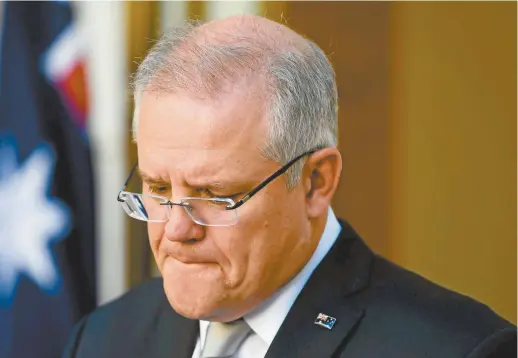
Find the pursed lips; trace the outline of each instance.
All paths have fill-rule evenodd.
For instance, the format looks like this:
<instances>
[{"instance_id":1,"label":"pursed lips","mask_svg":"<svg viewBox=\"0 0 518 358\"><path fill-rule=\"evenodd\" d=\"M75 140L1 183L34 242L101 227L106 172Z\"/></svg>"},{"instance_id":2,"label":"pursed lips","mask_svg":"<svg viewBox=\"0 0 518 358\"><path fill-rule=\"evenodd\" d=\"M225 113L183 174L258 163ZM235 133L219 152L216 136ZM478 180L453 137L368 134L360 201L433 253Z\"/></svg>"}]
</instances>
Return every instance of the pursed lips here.
<instances>
[{"instance_id":1,"label":"pursed lips","mask_svg":"<svg viewBox=\"0 0 518 358\"><path fill-rule=\"evenodd\" d=\"M198 251L196 254L192 254L184 252L178 250L174 250L162 248L161 252L162 251L166 256L185 264L215 264L218 262L207 255L201 255Z\"/></svg>"}]
</instances>

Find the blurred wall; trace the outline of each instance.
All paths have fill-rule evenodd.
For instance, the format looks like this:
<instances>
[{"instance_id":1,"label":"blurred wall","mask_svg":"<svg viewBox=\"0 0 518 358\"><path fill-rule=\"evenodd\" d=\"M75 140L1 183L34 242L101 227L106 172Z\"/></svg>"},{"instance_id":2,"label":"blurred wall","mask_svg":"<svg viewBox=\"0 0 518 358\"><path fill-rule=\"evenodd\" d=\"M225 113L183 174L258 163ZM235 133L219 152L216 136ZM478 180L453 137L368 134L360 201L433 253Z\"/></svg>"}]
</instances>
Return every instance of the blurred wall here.
<instances>
[{"instance_id":1,"label":"blurred wall","mask_svg":"<svg viewBox=\"0 0 518 358\"><path fill-rule=\"evenodd\" d=\"M125 144L129 137L129 128L126 124L128 99L127 92L126 40L125 31L126 27L124 2L101 2L85 1L73 3L79 31L84 41L89 103L89 116L87 122L87 131L91 146L95 184L97 281L98 303L102 304L118 297L126 291L126 274L129 265L126 255L127 242L126 215L115 198L126 178L128 172L126 168L127 154Z\"/></svg>"},{"instance_id":2,"label":"blurred wall","mask_svg":"<svg viewBox=\"0 0 518 358\"><path fill-rule=\"evenodd\" d=\"M392 174L393 190L392 231L389 255L398 262L442 284L474 297L490 305L499 313L516 323L516 132L516 39L516 3L430 3L398 3L392 3L391 16L391 88L393 161L394 165Z\"/></svg>"}]
</instances>

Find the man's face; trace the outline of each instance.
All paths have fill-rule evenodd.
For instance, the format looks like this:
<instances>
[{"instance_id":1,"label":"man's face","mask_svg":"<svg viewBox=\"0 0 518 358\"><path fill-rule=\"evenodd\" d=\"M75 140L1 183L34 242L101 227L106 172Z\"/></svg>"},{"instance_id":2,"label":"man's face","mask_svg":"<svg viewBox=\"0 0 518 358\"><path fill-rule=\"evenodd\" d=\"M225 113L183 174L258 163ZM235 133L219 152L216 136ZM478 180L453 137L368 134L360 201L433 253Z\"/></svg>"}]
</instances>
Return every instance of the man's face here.
<instances>
[{"instance_id":1,"label":"man's face","mask_svg":"<svg viewBox=\"0 0 518 358\"><path fill-rule=\"evenodd\" d=\"M150 245L158 267L164 279L164 288L170 303L177 312L190 318L228 321L240 317L268 297L300 270L311 254L315 244L311 242L303 189L300 184L293 190L287 190L284 176L272 182L237 210L238 224L227 227L205 227L194 223L181 206L172 206L168 223L148 223ZM232 93L212 101L196 101L183 94L159 95L145 93L141 98L137 136L139 167L145 179L154 178L154 182L143 180L143 193L153 192L167 197L175 203L183 197L229 197L237 201L246 193L279 168L278 164L263 157L259 151L265 140L267 124L261 112L262 103L252 100L245 94Z\"/></svg>"}]
</instances>

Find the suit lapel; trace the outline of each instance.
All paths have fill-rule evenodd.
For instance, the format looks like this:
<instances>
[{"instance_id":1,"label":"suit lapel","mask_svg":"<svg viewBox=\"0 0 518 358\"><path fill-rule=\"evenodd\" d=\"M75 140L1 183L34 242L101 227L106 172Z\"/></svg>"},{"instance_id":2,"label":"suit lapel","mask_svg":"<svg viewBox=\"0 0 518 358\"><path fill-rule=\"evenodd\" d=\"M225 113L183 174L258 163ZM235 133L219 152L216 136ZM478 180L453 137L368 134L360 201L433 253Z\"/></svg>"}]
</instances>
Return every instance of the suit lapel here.
<instances>
[{"instance_id":1,"label":"suit lapel","mask_svg":"<svg viewBox=\"0 0 518 358\"><path fill-rule=\"evenodd\" d=\"M156 330L149 335L145 344L146 352L142 357L151 358L191 358L195 347L199 329L199 322L196 320L190 320L174 312L166 299L162 306L162 312L157 319Z\"/></svg>"},{"instance_id":2,"label":"suit lapel","mask_svg":"<svg viewBox=\"0 0 518 358\"><path fill-rule=\"evenodd\" d=\"M347 298L354 293L367 286L370 268L373 257L372 253L347 223L341 221L342 229L341 234L330 251L313 273L296 300L273 341L267 353L266 358L282 358L289 357L308 358L312 357L326 358L331 356L360 321L364 313L361 307L355 307ZM320 313L337 319L331 330L313 323Z\"/></svg>"}]
</instances>

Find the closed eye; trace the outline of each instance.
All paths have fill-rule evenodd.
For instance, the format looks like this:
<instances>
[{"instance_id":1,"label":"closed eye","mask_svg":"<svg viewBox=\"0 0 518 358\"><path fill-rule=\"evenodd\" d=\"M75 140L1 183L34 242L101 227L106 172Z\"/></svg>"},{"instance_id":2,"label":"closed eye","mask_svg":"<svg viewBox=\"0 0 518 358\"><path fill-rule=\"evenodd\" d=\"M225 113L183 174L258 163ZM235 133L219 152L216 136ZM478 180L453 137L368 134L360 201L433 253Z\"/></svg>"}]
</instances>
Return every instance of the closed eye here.
<instances>
[{"instance_id":1,"label":"closed eye","mask_svg":"<svg viewBox=\"0 0 518 358\"><path fill-rule=\"evenodd\" d=\"M228 198L233 200L245 193L241 193L243 192L232 194L217 194L206 188L201 188L197 189L197 192L202 195L209 198L226 199Z\"/></svg>"},{"instance_id":2,"label":"closed eye","mask_svg":"<svg viewBox=\"0 0 518 358\"><path fill-rule=\"evenodd\" d=\"M168 193L169 191L170 190L168 185L148 185L148 191L153 194L162 195Z\"/></svg>"}]
</instances>

